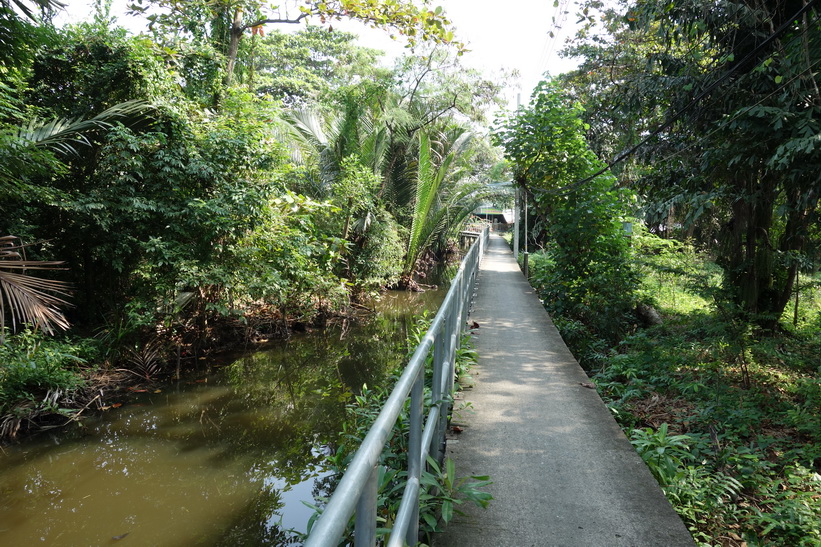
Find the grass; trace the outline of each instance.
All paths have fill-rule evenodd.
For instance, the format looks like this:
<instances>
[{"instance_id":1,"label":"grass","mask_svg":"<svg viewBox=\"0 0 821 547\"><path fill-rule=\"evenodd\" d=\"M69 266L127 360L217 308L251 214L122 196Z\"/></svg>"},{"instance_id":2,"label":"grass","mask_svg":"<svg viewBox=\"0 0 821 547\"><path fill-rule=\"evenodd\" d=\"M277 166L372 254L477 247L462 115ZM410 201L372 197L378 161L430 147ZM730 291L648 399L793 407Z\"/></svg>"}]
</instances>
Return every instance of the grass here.
<instances>
[{"instance_id":1,"label":"grass","mask_svg":"<svg viewBox=\"0 0 821 547\"><path fill-rule=\"evenodd\" d=\"M642 275L641 299L653 302L665 321L661 326L637 330L611 351L600 370L592 374L598 390L700 545L743 546L821 546L821 360L821 302L818 277L802 277L797 318L792 305L782 317L783 333L769 336L717 312L711 296L720 283L720 270L684 245L664 253L646 255L639 265Z\"/></svg>"}]
</instances>

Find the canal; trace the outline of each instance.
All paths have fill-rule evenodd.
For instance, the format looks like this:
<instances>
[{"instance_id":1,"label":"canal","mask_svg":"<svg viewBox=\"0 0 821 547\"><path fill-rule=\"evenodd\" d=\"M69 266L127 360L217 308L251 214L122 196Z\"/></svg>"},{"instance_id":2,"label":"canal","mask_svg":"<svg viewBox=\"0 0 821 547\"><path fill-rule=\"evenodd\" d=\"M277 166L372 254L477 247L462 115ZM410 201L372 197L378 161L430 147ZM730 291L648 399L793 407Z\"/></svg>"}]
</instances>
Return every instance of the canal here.
<instances>
[{"instance_id":1,"label":"canal","mask_svg":"<svg viewBox=\"0 0 821 547\"><path fill-rule=\"evenodd\" d=\"M83 420L81 425L48 432L0 451L0 545L39 545L62 546L127 544L161 546L206 545L296 545L313 511L308 505L329 494L335 479L323 464L324 453L335 448L345 415L345 404L365 385L384 385L392 369L402 364L407 356L406 338L414 317L426 310L435 311L445 294L444 289L422 293L390 292L374 305L378 312L364 320L296 335L286 342L273 343L223 365L202 365L178 382L149 384L129 395L105 401L106 410Z\"/></svg>"}]
</instances>

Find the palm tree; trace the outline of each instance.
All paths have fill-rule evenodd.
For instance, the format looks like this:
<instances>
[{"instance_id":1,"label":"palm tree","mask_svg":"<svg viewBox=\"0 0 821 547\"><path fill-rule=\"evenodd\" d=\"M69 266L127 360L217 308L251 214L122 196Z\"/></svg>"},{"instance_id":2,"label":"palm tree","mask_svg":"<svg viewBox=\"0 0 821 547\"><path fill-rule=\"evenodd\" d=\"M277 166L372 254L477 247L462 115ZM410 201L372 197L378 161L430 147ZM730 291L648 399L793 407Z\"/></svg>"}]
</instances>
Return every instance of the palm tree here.
<instances>
[{"instance_id":1,"label":"palm tree","mask_svg":"<svg viewBox=\"0 0 821 547\"><path fill-rule=\"evenodd\" d=\"M71 120L59 119L44 121L35 119L24 125L5 132L0 143L0 156L14 158L15 171L7 165L0 169L0 186L5 194L0 194L0 200L11 201L27 194L33 187L21 181L31 172L40 169L47 159L46 167L56 169L62 167L59 157L79 156L83 147L91 145L90 138L95 131L112 127L116 122L125 122L131 125L148 120L153 107L144 101L130 101L115 106L90 119ZM0 236L0 343L4 342L6 314L10 315L13 329L23 323L30 323L50 334L57 328L68 329L68 322L59 308L68 304L60 295L67 296L70 287L64 282L28 275L32 271L53 270L63 263L54 261L30 260L26 257L26 245L15 235Z\"/></svg>"},{"instance_id":2,"label":"palm tree","mask_svg":"<svg viewBox=\"0 0 821 547\"><path fill-rule=\"evenodd\" d=\"M284 117L289 130L295 159L299 163L305 163L304 151L313 156L318 163L319 183L314 190L315 196L323 199L334 198L347 202L344 208L346 215L342 237L347 240L354 215L360 216L353 225L361 235L366 231L373 219L371 207L356 206L352 195L333 195L333 185L342 178L344 161L354 155L357 162L381 178L388 146L387 129L377 116L358 105L350 104L342 115L322 117L315 110L301 109L290 111Z\"/></svg>"},{"instance_id":3,"label":"palm tree","mask_svg":"<svg viewBox=\"0 0 821 547\"><path fill-rule=\"evenodd\" d=\"M317 196L323 198L330 195L332 185L340 175L342 160L356 153L360 162L377 174L381 174L388 144L386 128L379 118L368 111L356 105L349 105L341 115L329 115L324 117L315 110L309 109L297 109L286 112L284 117L289 139L292 145L292 154L297 163L305 163L306 156L311 155L316 159L320 177L319 186L316 190Z\"/></svg>"},{"instance_id":4,"label":"palm tree","mask_svg":"<svg viewBox=\"0 0 821 547\"><path fill-rule=\"evenodd\" d=\"M414 287L412 278L422 257L437 241L458 231L466 218L487 197L488 189L484 184L466 180L466 172L458 163L470 144L473 135L463 128L454 128L450 135L442 134L439 146L441 150L438 163L434 161L435 150L427 133L420 132L414 205L412 221L400 284L405 287Z\"/></svg>"}]
</instances>

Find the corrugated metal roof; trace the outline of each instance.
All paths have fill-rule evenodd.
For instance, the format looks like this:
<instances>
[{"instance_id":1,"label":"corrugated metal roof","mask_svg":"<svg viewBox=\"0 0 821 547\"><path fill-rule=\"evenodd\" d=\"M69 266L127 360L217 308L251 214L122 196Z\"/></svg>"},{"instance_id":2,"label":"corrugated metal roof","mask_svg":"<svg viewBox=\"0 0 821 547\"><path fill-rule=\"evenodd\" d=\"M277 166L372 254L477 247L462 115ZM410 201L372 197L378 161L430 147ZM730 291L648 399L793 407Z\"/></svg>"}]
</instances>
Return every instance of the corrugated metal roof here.
<instances>
[{"instance_id":1,"label":"corrugated metal roof","mask_svg":"<svg viewBox=\"0 0 821 547\"><path fill-rule=\"evenodd\" d=\"M494 215L501 215L506 223L511 224L514 222L514 213L512 209L505 209L503 210L496 207L488 206L481 206L474 210L472 214L479 215L483 215L487 216Z\"/></svg>"}]
</instances>

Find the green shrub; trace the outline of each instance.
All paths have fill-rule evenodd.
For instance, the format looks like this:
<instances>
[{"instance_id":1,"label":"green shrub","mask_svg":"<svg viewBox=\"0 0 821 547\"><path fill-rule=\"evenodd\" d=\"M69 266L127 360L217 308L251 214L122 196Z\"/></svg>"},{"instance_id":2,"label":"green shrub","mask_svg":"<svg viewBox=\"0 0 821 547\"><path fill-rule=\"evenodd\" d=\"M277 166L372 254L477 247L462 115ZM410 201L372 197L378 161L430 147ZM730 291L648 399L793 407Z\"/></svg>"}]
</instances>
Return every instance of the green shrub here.
<instances>
[{"instance_id":1,"label":"green shrub","mask_svg":"<svg viewBox=\"0 0 821 547\"><path fill-rule=\"evenodd\" d=\"M41 416L52 414L71 415L74 411L63 407L63 401L86 384L82 366L97 356L96 341L87 339L73 340L61 340L46 337L40 333L25 331L7 338L6 344L0 345L0 437L14 437L24 422L34 422Z\"/></svg>"},{"instance_id":2,"label":"green shrub","mask_svg":"<svg viewBox=\"0 0 821 547\"><path fill-rule=\"evenodd\" d=\"M821 391L817 379L818 330L805 323L785 336L766 335L731 315L711 312L706 299L693 306L718 279L713 266L699 261L689 265L679 263L678 250L665 257L663 253L643 259L644 286L657 290L663 278L664 289L655 293L656 303L665 314L665 325L636 331L612 349L594 378L600 394L662 485L663 490L700 545L718 545L727 538L750 545L818 545L821 507L818 502L821 416ZM665 416L665 424L658 425L658 416Z\"/></svg>"},{"instance_id":3,"label":"green shrub","mask_svg":"<svg viewBox=\"0 0 821 547\"><path fill-rule=\"evenodd\" d=\"M456 478L454 462L447 458L442 466L429 456L427 469L422 470L420 500L420 532L424 534L441 531L441 523L447 524L458 510L456 506L468 501L485 508L493 497L482 489L491 483L488 476L476 476ZM399 508L407 479L407 457L410 422L408 411L409 399L393 428L392 434L385 446L379 460L377 511L377 536L387 537L392 529L394 520ZM390 388L369 388L365 386L348 406L348 416L343 426L343 435L339 446L333 455L328 456L328 461L332 468L341 473L345 470L390 395ZM459 377L466 375L469 369L476 361L476 352L468 344L469 334L463 334L461 346L456 355L456 372ZM426 313L416 321L408 336L409 348L414 350L430 325L430 320ZM426 364L426 379L431 379L432 355ZM430 403L430 383L425 388L426 408ZM397 370L388 385L393 385L401 372ZM311 520L309 527L318 516L318 511ZM349 525L348 533L353 532Z\"/></svg>"},{"instance_id":4,"label":"green shrub","mask_svg":"<svg viewBox=\"0 0 821 547\"><path fill-rule=\"evenodd\" d=\"M5 411L9 406L22 399L35 400L49 391L71 391L83 386L85 382L79 367L95 355L96 349L93 345L93 341L85 340L76 342L55 340L30 331L25 331L8 338L6 343L0 346L0 411Z\"/></svg>"}]
</instances>

